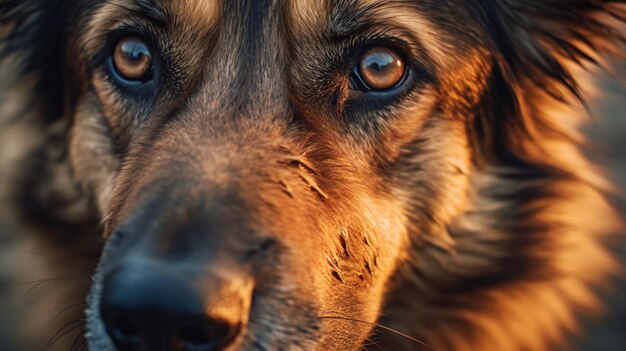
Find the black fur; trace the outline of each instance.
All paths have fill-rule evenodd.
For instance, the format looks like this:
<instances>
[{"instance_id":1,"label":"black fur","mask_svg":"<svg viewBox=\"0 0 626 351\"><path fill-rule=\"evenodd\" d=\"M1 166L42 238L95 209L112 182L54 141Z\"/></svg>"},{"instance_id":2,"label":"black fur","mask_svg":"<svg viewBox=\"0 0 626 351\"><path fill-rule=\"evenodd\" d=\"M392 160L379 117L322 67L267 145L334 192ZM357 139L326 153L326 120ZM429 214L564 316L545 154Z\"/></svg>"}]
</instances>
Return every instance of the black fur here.
<instances>
[{"instance_id":1,"label":"black fur","mask_svg":"<svg viewBox=\"0 0 626 351\"><path fill-rule=\"evenodd\" d=\"M626 22L626 0L473 0L463 4L484 28L493 68L480 103L475 108L475 118L467 118L476 165L496 165L510 171L495 175L507 183L524 184L514 189L504 188L489 189L483 196L508 206L502 209L503 215L516 220L502 223L500 230L513 236L502 250L511 253L489 271L457 279L455 284L439 287L442 292L461 295L490 286L503 285L518 279L538 280L557 273L546 270L546 258L537 254L544 242L543 236L552 229L549 225L525 220L534 217L542 208L533 206L540 200L560 195L551 192L552 183L567 180L582 181L572 171L531 159L519 146L522 141L539 139L548 134L567 139L568 135L537 111L524 107L539 105L542 99L552 99L566 103L585 103L580 84L567 64L588 65L602 65L598 57L620 57L626 38L626 32L620 26ZM78 4L63 0L0 0L0 43L0 60L23 54L21 74L38 78L30 107L38 109L41 126L46 126L68 115L73 95L77 88L73 79L66 44L78 13L92 7L93 0ZM53 223L46 209L39 209L35 193L26 191L21 204L32 216ZM162 13L147 1L141 3L147 15L164 22ZM32 189L43 172L33 164L34 179L26 178L20 186ZM266 1L260 1L246 10L259 12L268 5ZM263 24L259 16L250 16L250 26L262 28ZM247 46L251 54L261 50L251 39ZM442 6L453 6L455 1L442 1ZM519 91L533 91L522 97Z\"/></svg>"}]
</instances>

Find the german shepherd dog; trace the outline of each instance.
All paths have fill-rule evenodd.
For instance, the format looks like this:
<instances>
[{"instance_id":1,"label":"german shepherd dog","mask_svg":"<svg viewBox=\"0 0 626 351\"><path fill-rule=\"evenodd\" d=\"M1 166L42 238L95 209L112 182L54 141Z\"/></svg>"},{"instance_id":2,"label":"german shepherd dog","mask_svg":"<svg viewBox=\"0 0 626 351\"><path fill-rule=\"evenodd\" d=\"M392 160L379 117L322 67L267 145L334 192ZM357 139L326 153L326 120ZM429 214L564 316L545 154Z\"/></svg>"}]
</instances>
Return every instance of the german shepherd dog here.
<instances>
[{"instance_id":1,"label":"german shepherd dog","mask_svg":"<svg viewBox=\"0 0 626 351\"><path fill-rule=\"evenodd\" d=\"M19 240L8 253L17 280L30 288L17 308L10 333L22 337L12 349L43 349L108 351L325 350L549 350L579 331L581 316L602 310L597 293L619 269L602 238L620 230L620 221L607 200L610 186L580 152L585 93L591 83L580 72L605 64L608 57L624 58L626 11L624 0L37 0L0 0L0 29L2 52L2 128L0 162L4 221Z\"/></svg>"}]
</instances>

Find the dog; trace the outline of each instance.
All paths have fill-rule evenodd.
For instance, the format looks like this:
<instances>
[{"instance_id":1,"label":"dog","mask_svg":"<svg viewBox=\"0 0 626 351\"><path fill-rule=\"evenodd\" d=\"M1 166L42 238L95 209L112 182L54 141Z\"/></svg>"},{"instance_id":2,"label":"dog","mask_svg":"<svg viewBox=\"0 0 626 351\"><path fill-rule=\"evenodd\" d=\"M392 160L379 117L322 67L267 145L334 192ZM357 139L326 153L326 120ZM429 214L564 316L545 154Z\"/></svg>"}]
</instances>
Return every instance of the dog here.
<instances>
[{"instance_id":1,"label":"dog","mask_svg":"<svg viewBox=\"0 0 626 351\"><path fill-rule=\"evenodd\" d=\"M593 84L581 72L624 57L625 0L327 0L212 0L0 0L1 89L0 181L3 219L16 241L5 256L13 277L15 319L7 327L16 338L14 350L44 349L109 351L172 350L550 350L567 344L568 337L580 333L580 319L603 310L598 293L621 269L607 248L605 237L620 232L622 223L607 198L612 186L580 151L586 93Z\"/></svg>"}]
</instances>

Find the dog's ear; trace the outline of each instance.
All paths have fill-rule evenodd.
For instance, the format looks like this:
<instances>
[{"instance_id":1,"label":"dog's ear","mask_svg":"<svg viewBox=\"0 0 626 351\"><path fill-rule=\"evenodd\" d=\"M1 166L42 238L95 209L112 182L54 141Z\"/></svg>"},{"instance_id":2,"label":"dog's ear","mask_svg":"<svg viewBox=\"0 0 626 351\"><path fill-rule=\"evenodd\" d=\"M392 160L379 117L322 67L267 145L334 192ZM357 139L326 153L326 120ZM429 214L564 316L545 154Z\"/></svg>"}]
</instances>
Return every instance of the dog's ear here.
<instances>
[{"instance_id":1,"label":"dog's ear","mask_svg":"<svg viewBox=\"0 0 626 351\"><path fill-rule=\"evenodd\" d=\"M510 148L513 140L543 137L535 134L537 130L559 133L563 132L540 110L547 98L563 104L584 103L584 97L575 73L576 66L605 65L606 59L612 56L622 60L626 57L626 0L478 0L493 54L495 71L492 78L491 101L490 121L485 121L492 130L483 130L479 138L504 138L508 140L489 140L499 145L490 144L487 149Z\"/></svg>"},{"instance_id":2,"label":"dog's ear","mask_svg":"<svg viewBox=\"0 0 626 351\"><path fill-rule=\"evenodd\" d=\"M32 92L33 96L32 104L43 112L39 114L49 122L58 118L62 113L64 91L65 71L64 66L66 45L66 18L67 10L63 0L0 0L0 64L6 63L6 60L11 60L18 65L18 77L35 77L36 84Z\"/></svg>"}]
</instances>

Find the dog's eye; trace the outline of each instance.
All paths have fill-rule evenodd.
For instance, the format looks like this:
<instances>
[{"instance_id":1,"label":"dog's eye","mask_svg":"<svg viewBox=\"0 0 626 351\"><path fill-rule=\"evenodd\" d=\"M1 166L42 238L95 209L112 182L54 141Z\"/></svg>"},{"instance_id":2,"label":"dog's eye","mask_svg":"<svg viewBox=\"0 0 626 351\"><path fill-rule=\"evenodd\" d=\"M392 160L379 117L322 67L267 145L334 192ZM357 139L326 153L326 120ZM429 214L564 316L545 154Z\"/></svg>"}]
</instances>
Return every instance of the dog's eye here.
<instances>
[{"instance_id":1,"label":"dog's eye","mask_svg":"<svg viewBox=\"0 0 626 351\"><path fill-rule=\"evenodd\" d=\"M358 66L355 70L358 80L363 84L359 84L364 90L373 91L383 91L392 89L398 86L403 80L405 76L406 68L405 62L397 52L389 48L383 47L375 47L365 52L361 57Z\"/></svg>"},{"instance_id":2,"label":"dog's eye","mask_svg":"<svg viewBox=\"0 0 626 351\"><path fill-rule=\"evenodd\" d=\"M152 75L152 54L145 43L135 37L126 37L119 41L114 49L113 58L113 63L118 74L124 79L130 81L139 81L144 82L150 79Z\"/></svg>"}]
</instances>

